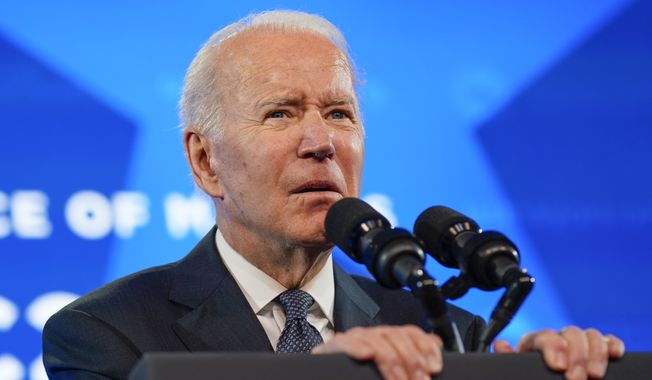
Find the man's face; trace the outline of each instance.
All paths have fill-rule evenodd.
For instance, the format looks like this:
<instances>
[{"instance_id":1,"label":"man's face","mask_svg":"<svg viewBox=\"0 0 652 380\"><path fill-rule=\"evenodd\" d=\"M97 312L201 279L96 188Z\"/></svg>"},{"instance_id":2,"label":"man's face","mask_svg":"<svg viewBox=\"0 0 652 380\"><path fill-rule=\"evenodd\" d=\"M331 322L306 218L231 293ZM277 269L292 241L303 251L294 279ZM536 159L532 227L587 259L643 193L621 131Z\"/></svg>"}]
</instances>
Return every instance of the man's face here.
<instances>
[{"instance_id":1,"label":"man's face","mask_svg":"<svg viewBox=\"0 0 652 380\"><path fill-rule=\"evenodd\" d=\"M255 30L245 32L224 42L218 54L227 65L220 68L224 110L223 137L212 145L211 160L217 172L220 192L217 203L220 227L232 231L253 233L259 237L309 247L320 247L328 244L324 234L324 220L328 208L340 198L359 195L364 150L362 125L359 116L350 70L342 53L326 38L310 33Z\"/></svg>"}]
</instances>

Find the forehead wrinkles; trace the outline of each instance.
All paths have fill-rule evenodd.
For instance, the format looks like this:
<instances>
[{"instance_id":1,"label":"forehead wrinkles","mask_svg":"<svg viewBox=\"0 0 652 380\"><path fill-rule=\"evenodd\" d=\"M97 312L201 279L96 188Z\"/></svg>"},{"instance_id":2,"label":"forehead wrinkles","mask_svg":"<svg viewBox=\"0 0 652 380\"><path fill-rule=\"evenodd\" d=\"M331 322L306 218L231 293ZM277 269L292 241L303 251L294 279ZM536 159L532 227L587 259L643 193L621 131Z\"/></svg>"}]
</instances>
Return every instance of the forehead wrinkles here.
<instances>
[{"instance_id":1,"label":"forehead wrinkles","mask_svg":"<svg viewBox=\"0 0 652 380\"><path fill-rule=\"evenodd\" d=\"M327 77L327 81L309 78L307 81L301 82L303 88L310 88L311 91L331 93L350 93L353 87L349 72L346 68L340 65L335 64L333 65L323 65L316 67L302 67L298 65L282 68L277 67L279 66L258 67L247 75L241 75L239 79L232 82L238 86L240 91L247 92L247 89L254 89L258 90L260 86L270 85L271 90L291 86L290 81L298 74L318 74L326 72L331 73ZM313 78L320 78L316 76Z\"/></svg>"},{"instance_id":2,"label":"forehead wrinkles","mask_svg":"<svg viewBox=\"0 0 652 380\"><path fill-rule=\"evenodd\" d=\"M343 53L324 37L306 32L283 32L275 31L264 35L261 30L250 30L226 40L216 53L218 85L223 88L237 91L239 95L254 83L258 85L282 83L294 73L299 72L303 73L333 71L336 79L318 85L329 87L322 89L330 92L341 91L353 91L352 69Z\"/></svg>"}]
</instances>

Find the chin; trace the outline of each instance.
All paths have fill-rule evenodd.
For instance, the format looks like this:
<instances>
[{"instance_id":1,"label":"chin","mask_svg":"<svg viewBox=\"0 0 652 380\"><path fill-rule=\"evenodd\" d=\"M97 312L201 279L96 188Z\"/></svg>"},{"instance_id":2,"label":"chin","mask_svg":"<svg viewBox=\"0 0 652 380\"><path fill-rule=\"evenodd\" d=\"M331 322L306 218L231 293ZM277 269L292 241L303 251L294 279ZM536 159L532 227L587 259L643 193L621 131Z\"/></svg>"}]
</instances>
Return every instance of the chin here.
<instances>
[{"instance_id":1,"label":"chin","mask_svg":"<svg viewBox=\"0 0 652 380\"><path fill-rule=\"evenodd\" d=\"M321 227L317 229L312 231L304 230L300 233L296 235L294 240L300 245L307 248L315 248L323 250L334 248L334 244L329 241L326 236L322 221Z\"/></svg>"},{"instance_id":2,"label":"chin","mask_svg":"<svg viewBox=\"0 0 652 380\"><path fill-rule=\"evenodd\" d=\"M327 238L324 225L325 219L329 206L322 205L308 210L301 210L296 212L288 224L285 235L291 240L304 247L316 248L321 247L328 250L334 246Z\"/></svg>"}]
</instances>

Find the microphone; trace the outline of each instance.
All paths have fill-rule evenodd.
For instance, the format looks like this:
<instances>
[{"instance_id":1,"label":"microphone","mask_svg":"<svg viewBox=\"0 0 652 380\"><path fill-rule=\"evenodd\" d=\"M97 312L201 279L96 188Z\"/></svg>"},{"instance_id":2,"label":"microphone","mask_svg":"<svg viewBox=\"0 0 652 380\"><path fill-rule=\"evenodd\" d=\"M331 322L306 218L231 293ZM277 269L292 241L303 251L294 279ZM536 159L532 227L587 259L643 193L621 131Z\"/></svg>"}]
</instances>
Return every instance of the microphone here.
<instances>
[{"instance_id":1,"label":"microphone","mask_svg":"<svg viewBox=\"0 0 652 380\"><path fill-rule=\"evenodd\" d=\"M434 206L421 213L414 224L414 233L424 242L427 252L444 266L451 268L459 268L464 273L470 276L476 286L484 290L493 290L506 286L510 281L507 274L511 271L520 270L520 257L516 247L507 237L496 231L483 232L474 220L445 206Z\"/></svg>"},{"instance_id":2,"label":"microphone","mask_svg":"<svg viewBox=\"0 0 652 380\"><path fill-rule=\"evenodd\" d=\"M444 206L434 206L421 213L415 222L414 229L416 236L424 242L426 251L444 266L461 269L461 277L449 280L442 289L448 298L455 299L467 292L470 286L475 286L483 290L493 290L503 287L507 289L493 311L487 326L480 336L478 351L484 351L495 337L507 326L532 289L535 281L520 265L520 256L516 247L504 234L494 231L483 232L475 221L464 215Z\"/></svg>"},{"instance_id":3,"label":"microphone","mask_svg":"<svg viewBox=\"0 0 652 380\"><path fill-rule=\"evenodd\" d=\"M332 205L327 214L325 221L326 236L356 262L364 264L381 285L390 288L408 287L426 310L428 322L433 331L441 337L447 350L463 352L463 346L459 333L448 317L445 300L436 282L424 269L425 254L420 242L407 230L400 228L392 228L388 220L364 201L356 198L344 198Z\"/></svg>"},{"instance_id":4,"label":"microphone","mask_svg":"<svg viewBox=\"0 0 652 380\"><path fill-rule=\"evenodd\" d=\"M410 273L422 268L425 260L425 255L422 247L409 231L399 228L392 228L390 223L387 219L365 202L356 198L345 198L332 205L325 218L326 236L356 262L364 264L380 284L388 288L398 288L408 285Z\"/></svg>"}]
</instances>

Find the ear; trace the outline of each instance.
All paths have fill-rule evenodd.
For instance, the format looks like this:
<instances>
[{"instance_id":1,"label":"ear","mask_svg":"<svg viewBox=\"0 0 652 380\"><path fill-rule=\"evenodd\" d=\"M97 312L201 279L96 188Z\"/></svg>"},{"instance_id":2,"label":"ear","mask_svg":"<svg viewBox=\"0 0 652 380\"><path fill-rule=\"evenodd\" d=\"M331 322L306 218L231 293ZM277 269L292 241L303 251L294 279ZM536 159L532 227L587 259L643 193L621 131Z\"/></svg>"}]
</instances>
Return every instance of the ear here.
<instances>
[{"instance_id":1,"label":"ear","mask_svg":"<svg viewBox=\"0 0 652 380\"><path fill-rule=\"evenodd\" d=\"M186 158L189 164L194 179L197 185L206 193L214 198L223 198L223 193L217 173L212 162L211 149L214 149L209 138L193 127L189 127L184 131L183 138L184 147Z\"/></svg>"}]
</instances>

